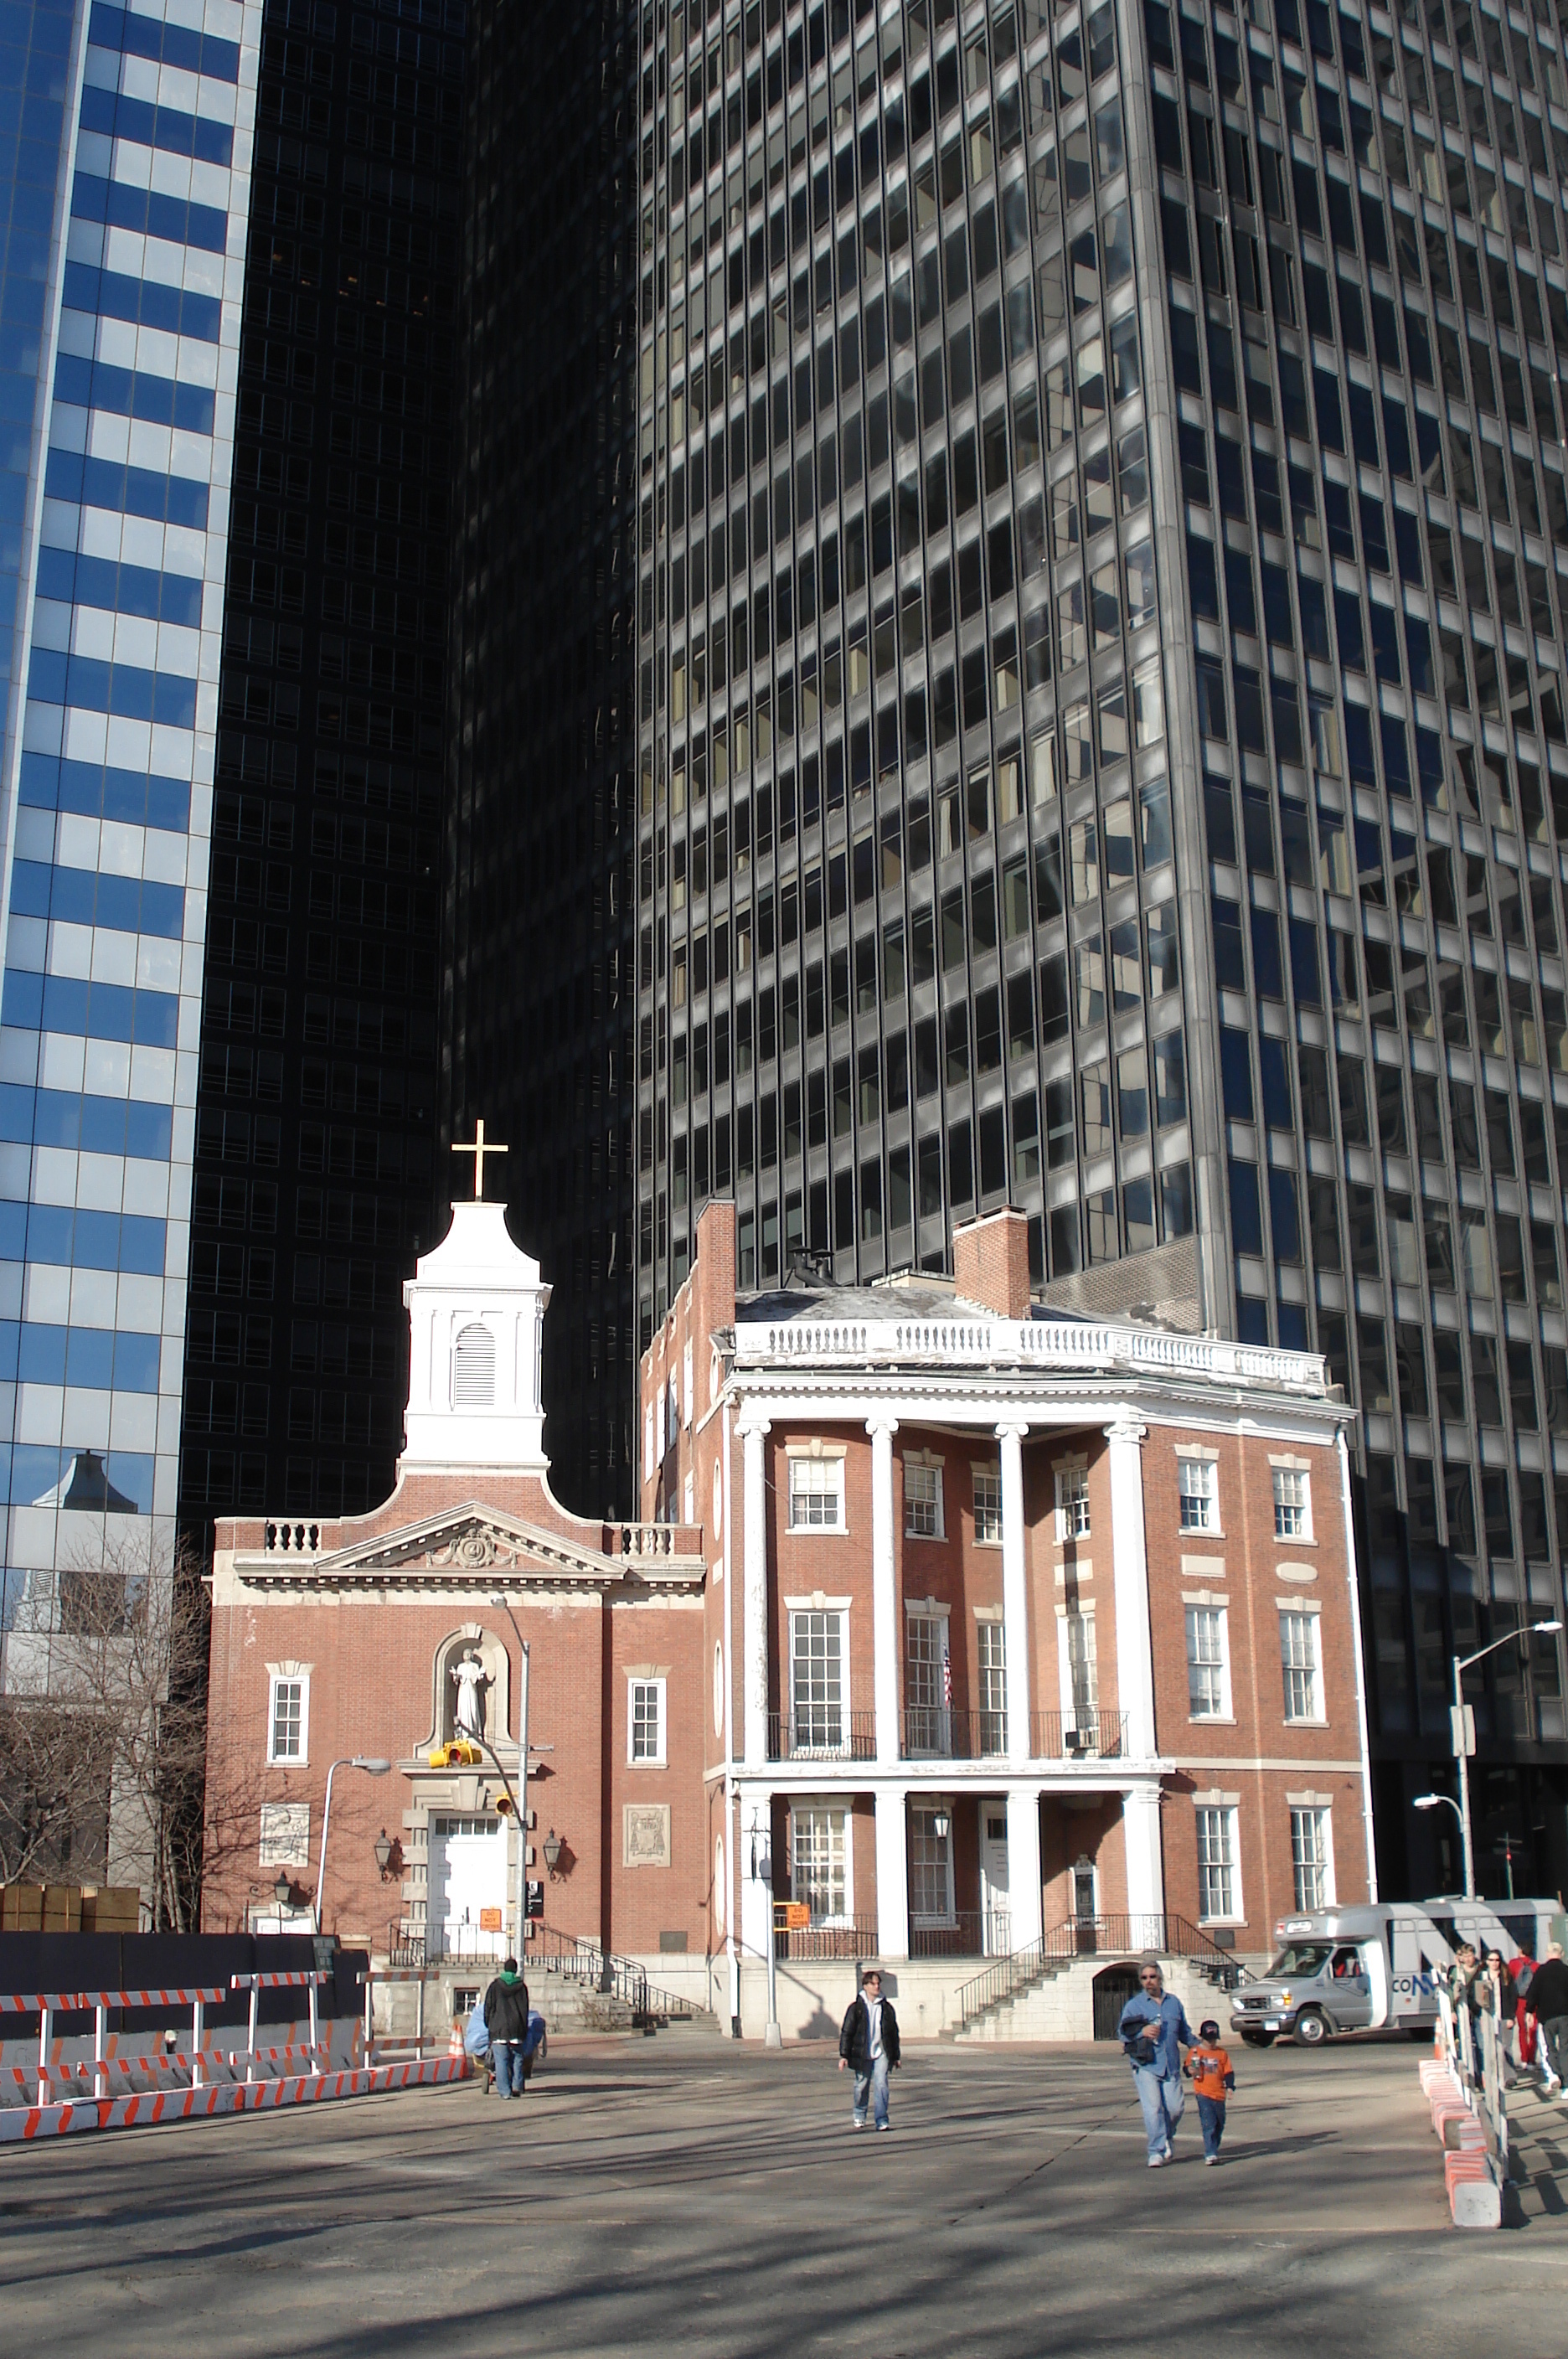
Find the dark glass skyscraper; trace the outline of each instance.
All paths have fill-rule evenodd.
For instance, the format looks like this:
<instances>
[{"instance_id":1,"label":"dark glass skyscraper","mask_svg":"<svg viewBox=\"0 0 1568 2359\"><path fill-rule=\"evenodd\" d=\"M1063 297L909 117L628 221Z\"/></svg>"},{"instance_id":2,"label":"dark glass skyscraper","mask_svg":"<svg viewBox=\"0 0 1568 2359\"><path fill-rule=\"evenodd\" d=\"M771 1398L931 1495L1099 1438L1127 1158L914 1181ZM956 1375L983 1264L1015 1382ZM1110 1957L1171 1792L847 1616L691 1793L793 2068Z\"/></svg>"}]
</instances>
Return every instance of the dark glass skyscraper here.
<instances>
[{"instance_id":1,"label":"dark glass skyscraper","mask_svg":"<svg viewBox=\"0 0 1568 2359\"><path fill-rule=\"evenodd\" d=\"M362 1509L389 1490L400 1439L408 1355L400 1283L430 1232L452 336L460 227L463 0L399 0L352 9L318 0L270 0L264 18L239 366L196 1126L180 1504L187 1515L258 1508L309 1516Z\"/></svg>"},{"instance_id":2,"label":"dark glass skyscraper","mask_svg":"<svg viewBox=\"0 0 1568 2359\"><path fill-rule=\"evenodd\" d=\"M470 50L454 527L454 610L441 1023L443 1136L471 1136L476 1115L509 1150L498 1181L553 1291L545 1329L546 1438L559 1496L579 1511L630 1510L637 1348L632 1269L631 1113L635 660L637 26L634 13L615 4L550 14L486 0L475 8Z\"/></svg>"},{"instance_id":3,"label":"dark glass skyscraper","mask_svg":"<svg viewBox=\"0 0 1568 2359\"><path fill-rule=\"evenodd\" d=\"M644 1341L688 1269L696 1210L711 1193L737 1199L741 1284L771 1284L804 1247L847 1277L948 1259L953 1223L1009 1199L1029 1212L1035 1277L1059 1301L1154 1305L1248 1342L1324 1351L1356 1406L1356 1452L1385 1876L1430 1890L1458 1872L1408 1801L1447 1773L1450 1659L1562 1611L1568 1528L1568 1365L1563 1291L1568 1047L1559 841L1568 846L1563 667L1567 132L1563 23L1466 0L1400 0L1399 12L1257 0L1243 13L1163 5L712 7L692 4L641 18L637 599L637 1302ZM1524 1635L1472 1675L1482 1756L1475 1778L1482 1875L1505 1832L1527 1844L1515 1874L1553 1889L1568 1868L1568 1749L1559 1639Z\"/></svg>"}]
</instances>

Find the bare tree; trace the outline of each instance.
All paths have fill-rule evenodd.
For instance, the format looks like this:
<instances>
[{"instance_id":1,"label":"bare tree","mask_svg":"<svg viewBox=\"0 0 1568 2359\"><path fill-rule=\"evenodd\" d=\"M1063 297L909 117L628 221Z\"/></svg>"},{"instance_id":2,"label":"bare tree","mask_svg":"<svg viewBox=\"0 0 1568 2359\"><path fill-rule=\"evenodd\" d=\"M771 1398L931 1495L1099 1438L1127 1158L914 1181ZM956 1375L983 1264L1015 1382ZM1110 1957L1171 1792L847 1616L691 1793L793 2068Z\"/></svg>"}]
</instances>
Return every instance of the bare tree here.
<instances>
[{"instance_id":1,"label":"bare tree","mask_svg":"<svg viewBox=\"0 0 1568 2359\"><path fill-rule=\"evenodd\" d=\"M47 1697L0 1695L0 1882L10 1884L62 1881L100 1868L106 1858L109 1782L107 1746L102 1732L73 1709Z\"/></svg>"},{"instance_id":2,"label":"bare tree","mask_svg":"<svg viewBox=\"0 0 1568 2359\"><path fill-rule=\"evenodd\" d=\"M60 1579L59 1635L53 1643L49 1697L30 1708L58 1721L58 1746L85 1781L94 1769L108 1797L108 1861L112 1871L141 1885L155 1929L183 1932L199 1930L203 1869L216 1867L234 1848L255 1843L258 1799L243 1777L225 1777L223 1793L207 1794L207 1686L210 1611L199 1555L186 1541L170 1545L144 1519L117 1527L107 1521L102 1555L65 1566Z\"/></svg>"}]
</instances>

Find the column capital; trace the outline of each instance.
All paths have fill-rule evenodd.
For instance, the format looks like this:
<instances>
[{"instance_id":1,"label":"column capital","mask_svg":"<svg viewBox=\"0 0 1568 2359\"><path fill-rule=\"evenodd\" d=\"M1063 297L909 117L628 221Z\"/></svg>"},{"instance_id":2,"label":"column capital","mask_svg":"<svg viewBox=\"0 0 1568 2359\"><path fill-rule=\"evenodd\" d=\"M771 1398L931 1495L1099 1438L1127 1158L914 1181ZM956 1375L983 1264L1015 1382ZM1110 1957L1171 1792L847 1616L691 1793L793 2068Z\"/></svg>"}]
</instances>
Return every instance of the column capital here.
<instances>
[{"instance_id":1,"label":"column capital","mask_svg":"<svg viewBox=\"0 0 1568 2359\"><path fill-rule=\"evenodd\" d=\"M1124 1414L1116 1419L1104 1430L1106 1440L1113 1443L1139 1445L1146 1435L1148 1429L1129 1414Z\"/></svg>"},{"instance_id":2,"label":"column capital","mask_svg":"<svg viewBox=\"0 0 1568 2359\"><path fill-rule=\"evenodd\" d=\"M766 1438L771 1430L771 1420L766 1416L743 1410L735 1430L737 1438L743 1440L755 1437Z\"/></svg>"},{"instance_id":3,"label":"column capital","mask_svg":"<svg viewBox=\"0 0 1568 2359\"><path fill-rule=\"evenodd\" d=\"M879 1411L865 1419L865 1427L868 1435L874 1438L879 1434L890 1436L897 1433L899 1429L898 1418L890 1412Z\"/></svg>"},{"instance_id":4,"label":"column capital","mask_svg":"<svg viewBox=\"0 0 1568 2359\"><path fill-rule=\"evenodd\" d=\"M1003 1419L995 1426L996 1438L999 1440L1016 1440L1021 1442L1029 1438L1031 1429L1029 1423L1024 1419Z\"/></svg>"}]
</instances>

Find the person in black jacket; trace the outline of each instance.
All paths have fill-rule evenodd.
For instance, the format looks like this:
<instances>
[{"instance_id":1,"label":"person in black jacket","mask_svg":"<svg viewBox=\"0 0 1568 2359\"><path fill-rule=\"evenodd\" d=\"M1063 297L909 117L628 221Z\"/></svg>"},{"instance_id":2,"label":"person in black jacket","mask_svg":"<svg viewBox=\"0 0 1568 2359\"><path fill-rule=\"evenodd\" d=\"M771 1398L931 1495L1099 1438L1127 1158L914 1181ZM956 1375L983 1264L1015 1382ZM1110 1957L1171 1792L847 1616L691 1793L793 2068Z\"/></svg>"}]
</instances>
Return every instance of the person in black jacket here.
<instances>
[{"instance_id":1,"label":"person in black jacket","mask_svg":"<svg viewBox=\"0 0 1568 2359\"><path fill-rule=\"evenodd\" d=\"M850 2070L855 2074L853 2127L863 2130L866 2125L868 2098L872 2101L877 2132L888 2131L888 2073L901 2062L898 2025L891 2001L883 1999L880 1972L869 1968L864 1976L861 1988L844 2018L839 2045L839 2071Z\"/></svg>"},{"instance_id":2,"label":"person in black jacket","mask_svg":"<svg viewBox=\"0 0 1568 2359\"><path fill-rule=\"evenodd\" d=\"M1538 2052L1547 2085L1561 2092L1568 2076L1568 1965L1564 1962L1563 1945L1555 1941L1548 1943L1545 1955L1530 1978L1524 1997L1525 2012L1536 2020Z\"/></svg>"},{"instance_id":3,"label":"person in black jacket","mask_svg":"<svg viewBox=\"0 0 1568 2359\"><path fill-rule=\"evenodd\" d=\"M484 2018L490 2036L497 2092L503 2098L520 2097L524 2090L524 2049L528 2035L529 1999L515 1957L506 1959L501 1973L487 1988L484 2005Z\"/></svg>"}]
</instances>

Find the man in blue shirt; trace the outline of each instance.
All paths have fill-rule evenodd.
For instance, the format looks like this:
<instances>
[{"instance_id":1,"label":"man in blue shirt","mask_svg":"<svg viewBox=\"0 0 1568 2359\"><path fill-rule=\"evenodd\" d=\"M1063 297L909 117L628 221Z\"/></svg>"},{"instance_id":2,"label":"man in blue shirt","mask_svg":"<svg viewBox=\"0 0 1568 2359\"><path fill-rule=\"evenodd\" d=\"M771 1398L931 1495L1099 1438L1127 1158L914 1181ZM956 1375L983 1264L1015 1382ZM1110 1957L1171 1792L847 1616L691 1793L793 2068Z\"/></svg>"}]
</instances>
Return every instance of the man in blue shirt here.
<instances>
[{"instance_id":1,"label":"man in blue shirt","mask_svg":"<svg viewBox=\"0 0 1568 2359\"><path fill-rule=\"evenodd\" d=\"M1125 2006L1117 2027L1132 2068L1147 2135L1149 2168L1161 2167L1172 2158L1172 2139L1185 2104L1179 2044L1190 2048L1198 2044L1179 1997L1164 1992L1161 1970L1155 1960L1147 1960L1139 1970L1139 1991Z\"/></svg>"}]
</instances>

